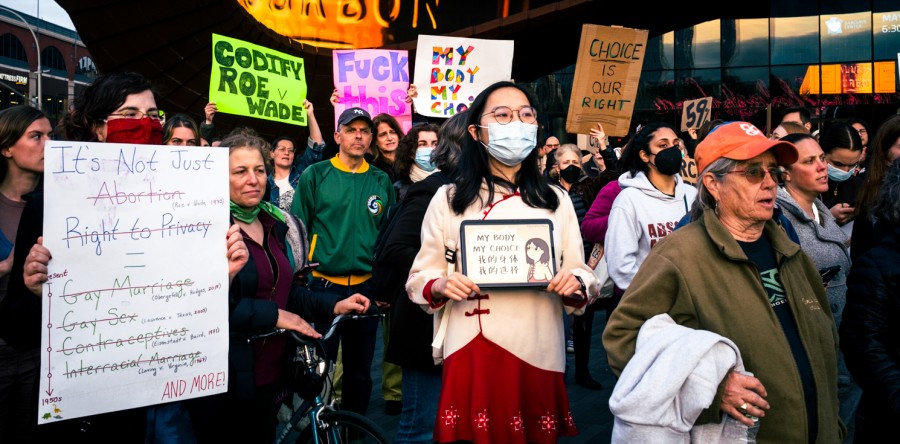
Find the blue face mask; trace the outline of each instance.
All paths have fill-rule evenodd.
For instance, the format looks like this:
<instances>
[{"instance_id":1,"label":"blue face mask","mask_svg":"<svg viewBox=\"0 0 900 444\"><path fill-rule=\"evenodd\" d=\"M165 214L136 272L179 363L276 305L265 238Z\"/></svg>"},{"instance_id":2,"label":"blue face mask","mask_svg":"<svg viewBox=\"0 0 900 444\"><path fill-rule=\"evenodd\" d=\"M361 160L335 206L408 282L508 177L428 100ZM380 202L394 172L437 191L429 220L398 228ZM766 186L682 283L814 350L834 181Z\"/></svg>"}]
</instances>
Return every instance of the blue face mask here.
<instances>
[{"instance_id":1,"label":"blue face mask","mask_svg":"<svg viewBox=\"0 0 900 444\"><path fill-rule=\"evenodd\" d=\"M831 165L832 164L827 164L828 178L836 182L843 182L847 180L852 176L855 169L851 169L848 171L844 171Z\"/></svg>"},{"instance_id":2,"label":"blue face mask","mask_svg":"<svg viewBox=\"0 0 900 444\"><path fill-rule=\"evenodd\" d=\"M493 123L488 123L488 144L481 142L488 150L490 155L505 165L510 166L519 165L534 149L536 145L537 124L526 124L520 121L513 121L507 124Z\"/></svg>"},{"instance_id":3,"label":"blue face mask","mask_svg":"<svg viewBox=\"0 0 900 444\"><path fill-rule=\"evenodd\" d=\"M432 148L420 148L416 150L415 162L419 167L428 172L434 171L436 167L432 161L431 156L434 149Z\"/></svg>"}]
</instances>

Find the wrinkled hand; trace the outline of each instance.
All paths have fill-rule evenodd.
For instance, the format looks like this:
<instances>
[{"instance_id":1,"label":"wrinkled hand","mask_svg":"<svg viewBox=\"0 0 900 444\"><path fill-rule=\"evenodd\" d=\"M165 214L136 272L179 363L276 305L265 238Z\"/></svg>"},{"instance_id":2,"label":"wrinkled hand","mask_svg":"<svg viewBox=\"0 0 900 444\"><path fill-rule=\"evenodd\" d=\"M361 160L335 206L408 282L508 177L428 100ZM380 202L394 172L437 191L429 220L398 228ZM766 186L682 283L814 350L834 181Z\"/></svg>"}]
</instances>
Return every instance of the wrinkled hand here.
<instances>
[{"instance_id":1,"label":"wrinkled hand","mask_svg":"<svg viewBox=\"0 0 900 444\"><path fill-rule=\"evenodd\" d=\"M740 422L749 426L753 425L752 419L745 417L744 413L763 418L770 406L765 399L767 393L762 383L756 377L739 373L735 371L730 371L727 376L723 396L720 405L720 410L727 413ZM742 408L745 404L747 409Z\"/></svg>"},{"instance_id":2,"label":"wrinkled hand","mask_svg":"<svg viewBox=\"0 0 900 444\"><path fill-rule=\"evenodd\" d=\"M305 336L313 338L320 338L322 335L315 330L309 323L296 314L282 309L278 309L278 318L276 324L276 328L281 328L296 331Z\"/></svg>"},{"instance_id":3,"label":"wrinkled hand","mask_svg":"<svg viewBox=\"0 0 900 444\"><path fill-rule=\"evenodd\" d=\"M334 90L330 98L330 101L332 105L336 107L340 102L340 97L338 91L338 89L334 89Z\"/></svg>"},{"instance_id":4,"label":"wrinkled hand","mask_svg":"<svg viewBox=\"0 0 900 444\"><path fill-rule=\"evenodd\" d=\"M411 84L410 85L408 89L407 94L407 95L405 99L406 103L412 103L413 99L417 97L417 90L415 85Z\"/></svg>"},{"instance_id":5,"label":"wrinkled hand","mask_svg":"<svg viewBox=\"0 0 900 444\"><path fill-rule=\"evenodd\" d=\"M204 107L205 119L205 124L213 124L213 119L218 110L215 102L210 102Z\"/></svg>"},{"instance_id":6,"label":"wrinkled hand","mask_svg":"<svg viewBox=\"0 0 900 444\"><path fill-rule=\"evenodd\" d=\"M572 272L567 269L562 269L553 277L547 287L546 292L555 293L561 297L564 297L578 299L583 299L587 297L587 295L581 294L581 284ZM578 291L578 295L574 294Z\"/></svg>"},{"instance_id":7,"label":"wrinkled hand","mask_svg":"<svg viewBox=\"0 0 900 444\"><path fill-rule=\"evenodd\" d=\"M445 298L457 301L463 300L476 293L480 293L480 288L470 279L466 276L458 272L455 272L447 277L437 279L431 287L432 296L438 296L438 300Z\"/></svg>"},{"instance_id":8,"label":"wrinkled hand","mask_svg":"<svg viewBox=\"0 0 900 444\"><path fill-rule=\"evenodd\" d=\"M336 303L333 313L336 315L346 314L351 312L362 313L366 312L369 308L370 304L370 300L365 296L359 293L355 293L347 298L341 300Z\"/></svg>"},{"instance_id":9,"label":"wrinkled hand","mask_svg":"<svg viewBox=\"0 0 900 444\"><path fill-rule=\"evenodd\" d=\"M590 135L592 139L597 141L597 145L600 147L600 150L605 150L608 146L608 140L601 123L595 123L596 128L592 128L590 131Z\"/></svg>"},{"instance_id":10,"label":"wrinkled hand","mask_svg":"<svg viewBox=\"0 0 900 444\"><path fill-rule=\"evenodd\" d=\"M245 266L249 259L249 252L241 234L238 225L232 224L229 228L227 234L227 253L229 276L229 281L233 280L237 273Z\"/></svg>"},{"instance_id":11,"label":"wrinkled hand","mask_svg":"<svg viewBox=\"0 0 900 444\"><path fill-rule=\"evenodd\" d=\"M43 238L39 237L36 243L32 247L25 261L23 276L26 287L34 294L40 296L43 284L48 280L48 265L52 256L47 248L42 245Z\"/></svg>"},{"instance_id":12,"label":"wrinkled hand","mask_svg":"<svg viewBox=\"0 0 900 444\"><path fill-rule=\"evenodd\" d=\"M836 221L839 225L843 225L849 222L853 219L854 215L855 208L850 206L845 203L839 203L834 205L830 210Z\"/></svg>"}]
</instances>

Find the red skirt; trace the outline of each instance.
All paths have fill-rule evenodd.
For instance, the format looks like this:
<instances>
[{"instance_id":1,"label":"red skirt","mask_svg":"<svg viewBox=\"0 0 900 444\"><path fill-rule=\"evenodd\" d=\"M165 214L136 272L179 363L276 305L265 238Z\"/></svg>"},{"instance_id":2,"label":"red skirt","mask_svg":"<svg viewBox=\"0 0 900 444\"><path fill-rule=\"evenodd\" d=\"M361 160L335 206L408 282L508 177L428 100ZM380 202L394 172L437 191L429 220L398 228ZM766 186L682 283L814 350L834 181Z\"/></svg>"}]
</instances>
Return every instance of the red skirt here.
<instances>
[{"instance_id":1,"label":"red skirt","mask_svg":"<svg viewBox=\"0 0 900 444\"><path fill-rule=\"evenodd\" d=\"M511 353L478 334L471 342L444 360L443 381L434 433L435 442L470 441L476 443L556 443L559 436L574 436L578 434L569 405L563 373L539 369L523 361Z\"/></svg>"}]
</instances>

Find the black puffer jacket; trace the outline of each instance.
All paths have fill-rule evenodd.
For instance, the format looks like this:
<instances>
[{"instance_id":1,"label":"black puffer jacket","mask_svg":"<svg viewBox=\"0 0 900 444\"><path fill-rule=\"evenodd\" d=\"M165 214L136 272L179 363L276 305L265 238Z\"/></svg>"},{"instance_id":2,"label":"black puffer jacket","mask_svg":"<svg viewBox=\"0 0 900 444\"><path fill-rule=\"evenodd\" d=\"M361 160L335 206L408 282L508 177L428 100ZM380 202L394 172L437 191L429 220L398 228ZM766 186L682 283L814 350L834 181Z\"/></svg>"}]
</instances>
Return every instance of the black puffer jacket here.
<instances>
[{"instance_id":1,"label":"black puffer jacket","mask_svg":"<svg viewBox=\"0 0 900 444\"><path fill-rule=\"evenodd\" d=\"M858 412L855 435L856 442L876 442L884 436L893 436L896 432L895 427L900 421L900 226L896 227L853 263L848 279L847 300L840 332L840 343L848 367L853 377L863 389L863 395Z\"/></svg>"}]
</instances>

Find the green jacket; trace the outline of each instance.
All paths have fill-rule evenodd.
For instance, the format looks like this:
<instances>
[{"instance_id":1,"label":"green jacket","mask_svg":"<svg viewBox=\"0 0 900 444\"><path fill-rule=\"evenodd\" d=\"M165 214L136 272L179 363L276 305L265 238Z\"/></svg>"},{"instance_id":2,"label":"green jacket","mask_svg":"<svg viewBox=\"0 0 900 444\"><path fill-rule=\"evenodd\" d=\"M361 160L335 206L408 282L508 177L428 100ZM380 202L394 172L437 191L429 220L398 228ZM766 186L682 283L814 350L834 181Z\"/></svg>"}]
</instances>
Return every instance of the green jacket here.
<instances>
[{"instance_id":1,"label":"green jacket","mask_svg":"<svg viewBox=\"0 0 900 444\"><path fill-rule=\"evenodd\" d=\"M757 270L712 210L707 210L701 219L678 230L661 241L653 248L610 318L602 336L611 369L618 376L634 353L639 329L646 320L660 313L668 313L677 323L691 328L708 330L730 339L738 346L746 369L759 379L765 387L770 408L760 420L758 443L807 443L807 419L801 381L788 343L770 303ZM838 415L837 382L837 333L821 279L812 261L774 222L768 221L763 229L775 253L778 270L805 349L809 359L817 392L819 426L817 443L840 443L845 431ZM724 379L710 407L701 414L696 424L719 422L724 413L720 411Z\"/></svg>"},{"instance_id":2,"label":"green jacket","mask_svg":"<svg viewBox=\"0 0 900 444\"><path fill-rule=\"evenodd\" d=\"M309 237L311 262L320 263L312 275L343 285L354 285L366 281L371 275L374 244L383 218L387 210L395 201L395 192L387 174L364 161L356 172L351 172L336 156L329 160L316 163L308 167L300 177L290 211L306 224Z\"/></svg>"}]
</instances>

